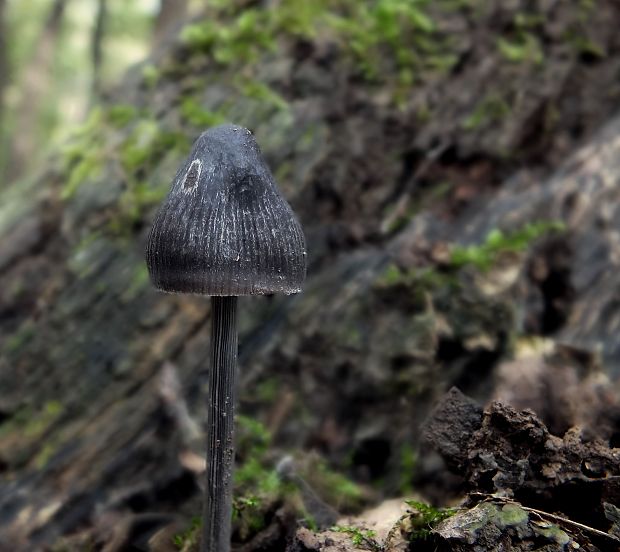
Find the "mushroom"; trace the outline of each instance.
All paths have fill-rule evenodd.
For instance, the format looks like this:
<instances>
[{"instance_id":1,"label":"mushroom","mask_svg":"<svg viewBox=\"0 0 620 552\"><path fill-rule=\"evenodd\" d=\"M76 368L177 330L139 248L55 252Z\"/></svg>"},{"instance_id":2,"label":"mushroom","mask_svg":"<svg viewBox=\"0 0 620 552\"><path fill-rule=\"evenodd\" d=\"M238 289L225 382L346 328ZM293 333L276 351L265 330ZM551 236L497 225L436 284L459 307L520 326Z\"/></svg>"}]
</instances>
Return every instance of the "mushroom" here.
<instances>
[{"instance_id":1,"label":"mushroom","mask_svg":"<svg viewBox=\"0 0 620 552\"><path fill-rule=\"evenodd\" d=\"M300 292L306 274L306 251L303 231L290 206L282 196L251 132L237 125L226 124L207 130L195 142L189 157L177 173L169 193L156 215L148 240L146 257L149 274L155 287L166 292L210 295L212 310L211 356L207 429L207 472L202 539L202 551L224 552L230 549L234 455L234 421L237 350L237 296L280 293L291 294Z\"/></svg>"}]
</instances>

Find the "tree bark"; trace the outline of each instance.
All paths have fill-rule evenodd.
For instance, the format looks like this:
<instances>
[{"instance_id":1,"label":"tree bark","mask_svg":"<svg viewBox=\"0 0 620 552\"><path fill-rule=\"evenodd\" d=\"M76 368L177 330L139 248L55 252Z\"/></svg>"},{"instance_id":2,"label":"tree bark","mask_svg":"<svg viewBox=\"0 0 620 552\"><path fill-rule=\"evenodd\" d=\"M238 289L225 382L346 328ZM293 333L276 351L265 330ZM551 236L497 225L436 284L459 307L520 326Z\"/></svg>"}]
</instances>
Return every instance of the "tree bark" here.
<instances>
[{"instance_id":1,"label":"tree bark","mask_svg":"<svg viewBox=\"0 0 620 552\"><path fill-rule=\"evenodd\" d=\"M41 105L49 89L52 78L52 67L59 34L62 27L63 18L68 0L55 0L45 22L32 58L25 70L20 84L21 92L20 100L16 109L16 126L19 130L12 139L12 145L9 156L7 171L7 182L12 181L20 175L37 147L37 134L41 111Z\"/></svg>"},{"instance_id":2,"label":"tree bark","mask_svg":"<svg viewBox=\"0 0 620 552\"><path fill-rule=\"evenodd\" d=\"M5 21L6 15L6 0L0 0L0 190L5 184L5 170L7 155L7 133L5 116L6 110L5 106L6 100L6 90L8 86L10 77L9 72L9 62L7 50L7 38L6 40L7 26Z\"/></svg>"},{"instance_id":3,"label":"tree bark","mask_svg":"<svg viewBox=\"0 0 620 552\"><path fill-rule=\"evenodd\" d=\"M160 0L160 9L156 18L153 37L153 44L156 48L164 41L186 16L188 8L188 0Z\"/></svg>"},{"instance_id":4,"label":"tree bark","mask_svg":"<svg viewBox=\"0 0 620 552\"><path fill-rule=\"evenodd\" d=\"M4 102L4 93L7 86L9 77L8 73L9 66L8 62L6 34L7 29L5 21L6 5L6 0L0 0L0 134L3 128Z\"/></svg>"},{"instance_id":5,"label":"tree bark","mask_svg":"<svg viewBox=\"0 0 620 552\"><path fill-rule=\"evenodd\" d=\"M101 70L103 63L103 42L106 30L107 23L108 7L107 0L98 0L98 6L94 29L91 41L92 68L93 72L92 79L92 98L94 102L100 97L101 91Z\"/></svg>"}]
</instances>

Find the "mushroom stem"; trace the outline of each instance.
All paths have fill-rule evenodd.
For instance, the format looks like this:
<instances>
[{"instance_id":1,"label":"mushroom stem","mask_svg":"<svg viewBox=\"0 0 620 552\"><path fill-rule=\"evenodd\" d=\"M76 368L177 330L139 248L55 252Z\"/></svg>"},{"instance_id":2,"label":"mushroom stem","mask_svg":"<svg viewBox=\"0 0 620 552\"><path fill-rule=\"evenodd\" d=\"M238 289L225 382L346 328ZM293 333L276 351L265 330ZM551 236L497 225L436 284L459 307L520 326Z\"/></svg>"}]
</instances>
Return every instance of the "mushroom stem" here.
<instances>
[{"instance_id":1,"label":"mushroom stem","mask_svg":"<svg viewBox=\"0 0 620 552\"><path fill-rule=\"evenodd\" d=\"M211 367L209 377L209 401L207 435L207 476L205 492L202 548L202 552L226 552L230 550L233 480L234 456L234 415L236 395L237 328L236 324L237 296L212 296Z\"/></svg>"}]
</instances>

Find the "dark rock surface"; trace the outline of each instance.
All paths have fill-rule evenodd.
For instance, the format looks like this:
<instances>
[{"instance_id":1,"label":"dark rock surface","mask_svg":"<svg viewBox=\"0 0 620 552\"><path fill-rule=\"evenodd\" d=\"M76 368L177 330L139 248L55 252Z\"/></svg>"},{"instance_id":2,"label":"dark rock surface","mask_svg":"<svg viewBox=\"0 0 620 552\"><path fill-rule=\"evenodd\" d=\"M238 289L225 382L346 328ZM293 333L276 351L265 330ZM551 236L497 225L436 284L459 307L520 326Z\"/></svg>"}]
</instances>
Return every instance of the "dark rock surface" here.
<instances>
[{"instance_id":1,"label":"dark rock surface","mask_svg":"<svg viewBox=\"0 0 620 552\"><path fill-rule=\"evenodd\" d=\"M598 438L585 441L579 428L572 428L561 438L550 434L546 427L532 411L520 411L495 401L480 415L471 400L456 390L452 390L436 408L425 425L425 436L446 460L447 464L463 476L468 490L473 493L514 498L526 506L546 512L559 513L568 519L604 533L611 531L609 513L606 504L617 504L620 499L620 449L610 447L608 442ZM446 524L472 523L467 519L456 519ZM455 412L461 413L460 417L450 417ZM467 515L476 517L471 510ZM493 517L497 512L493 505Z\"/></svg>"},{"instance_id":2,"label":"dark rock surface","mask_svg":"<svg viewBox=\"0 0 620 552\"><path fill-rule=\"evenodd\" d=\"M484 409L453 387L433 410L424 426L424 436L440 453L450 467L461 475L468 493L464 501L450 510L439 511L411 500L404 515L394 514L385 509L381 522L388 520L388 529L381 530L375 517L368 513L339 522L338 526L322 532L298 529L286 552L345 551L358 548L378 552L406 550L445 552L482 552L543 550L553 552L576 549L594 552L617 550L620 545L618 534L618 476L620 472L620 450L599 439L586 441L575 427L562 438L553 436L533 412L516 410L497 401Z\"/></svg>"},{"instance_id":3,"label":"dark rock surface","mask_svg":"<svg viewBox=\"0 0 620 552\"><path fill-rule=\"evenodd\" d=\"M592 551L600 549L590 543L590 539L581 537L578 531L568 529L532 513L516 502L486 501L470 509L455 515L437 526L433 533L436 540L435 546L437 551L468 552L473 549L479 551L497 551L502 550L520 552L535 550L543 550L547 552L559 552L573 548ZM602 537L603 543L613 547L614 540Z\"/></svg>"},{"instance_id":4,"label":"dark rock surface","mask_svg":"<svg viewBox=\"0 0 620 552\"><path fill-rule=\"evenodd\" d=\"M483 408L475 401L465 396L456 388L452 388L447 395L432 411L423 427L423 435L443 457L449 465L459 472L463 471L469 460L469 446L474 434L482 425L483 415Z\"/></svg>"}]
</instances>

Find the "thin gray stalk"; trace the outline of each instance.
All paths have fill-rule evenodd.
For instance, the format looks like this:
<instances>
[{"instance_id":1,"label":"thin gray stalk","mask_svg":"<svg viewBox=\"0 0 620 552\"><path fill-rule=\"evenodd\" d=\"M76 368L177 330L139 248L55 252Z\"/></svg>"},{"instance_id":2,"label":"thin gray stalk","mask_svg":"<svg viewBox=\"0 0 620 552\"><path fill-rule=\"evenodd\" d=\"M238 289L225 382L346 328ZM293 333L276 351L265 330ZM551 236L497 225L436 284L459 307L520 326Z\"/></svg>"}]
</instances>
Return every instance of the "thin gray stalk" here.
<instances>
[{"instance_id":1,"label":"thin gray stalk","mask_svg":"<svg viewBox=\"0 0 620 552\"><path fill-rule=\"evenodd\" d=\"M228 552L230 548L234 458L234 414L236 398L237 329L236 324L237 297L219 297L215 296L211 299L212 307L211 366L209 377L209 401L207 435L207 475L204 506L202 552Z\"/></svg>"}]
</instances>

